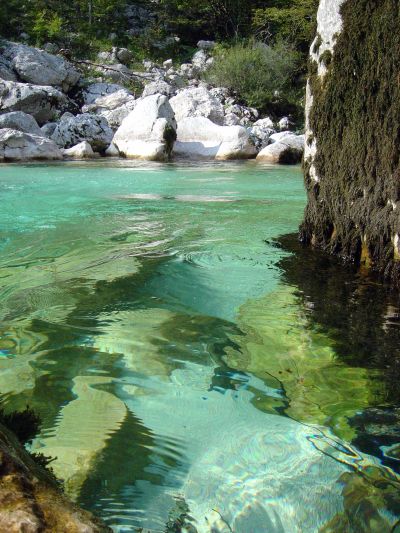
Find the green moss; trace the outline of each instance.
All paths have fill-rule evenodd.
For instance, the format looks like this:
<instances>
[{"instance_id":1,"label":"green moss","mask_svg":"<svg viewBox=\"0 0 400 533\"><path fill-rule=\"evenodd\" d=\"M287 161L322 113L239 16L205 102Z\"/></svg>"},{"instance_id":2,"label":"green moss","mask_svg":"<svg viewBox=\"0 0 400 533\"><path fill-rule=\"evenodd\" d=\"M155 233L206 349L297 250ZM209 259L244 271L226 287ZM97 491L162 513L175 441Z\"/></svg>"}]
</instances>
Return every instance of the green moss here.
<instances>
[{"instance_id":1,"label":"green moss","mask_svg":"<svg viewBox=\"0 0 400 533\"><path fill-rule=\"evenodd\" d=\"M319 58L319 62L324 64L327 68L331 63L333 58L333 55L331 51L329 50L325 50L321 55Z\"/></svg>"},{"instance_id":2,"label":"green moss","mask_svg":"<svg viewBox=\"0 0 400 533\"><path fill-rule=\"evenodd\" d=\"M308 193L308 203L303 224L300 231L302 240L338 254L347 260L359 264L362 253L370 258L371 268L382 274L396 285L400 285L400 263L395 261L393 235L400 232L400 206L394 210L392 204L400 201L400 36L400 8L397 0L362 0L356 1L349 0L342 6L343 32L338 36L333 59L323 80L317 75L315 62L310 62L309 76L314 99L310 117L310 125L317 140L318 152L314 162L319 180L317 184L310 178L309 169L305 165L305 180Z\"/></svg>"},{"instance_id":3,"label":"green moss","mask_svg":"<svg viewBox=\"0 0 400 533\"><path fill-rule=\"evenodd\" d=\"M317 37L313 46L312 52L315 54L317 54L322 43L322 39L320 34L317 34Z\"/></svg>"},{"instance_id":4,"label":"green moss","mask_svg":"<svg viewBox=\"0 0 400 533\"><path fill-rule=\"evenodd\" d=\"M166 127L164 131L163 138L166 144L166 150L167 158L170 159L171 157L174 144L177 138L177 134L174 128L173 127L168 125Z\"/></svg>"}]
</instances>

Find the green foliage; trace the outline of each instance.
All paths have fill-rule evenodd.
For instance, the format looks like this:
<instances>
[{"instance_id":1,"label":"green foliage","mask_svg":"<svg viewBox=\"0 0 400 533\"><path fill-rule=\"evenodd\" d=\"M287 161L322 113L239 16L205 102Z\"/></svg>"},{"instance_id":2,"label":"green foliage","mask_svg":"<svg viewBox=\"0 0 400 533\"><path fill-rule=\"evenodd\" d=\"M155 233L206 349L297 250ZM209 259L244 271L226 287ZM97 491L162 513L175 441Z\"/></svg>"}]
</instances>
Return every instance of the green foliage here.
<instances>
[{"instance_id":1,"label":"green foliage","mask_svg":"<svg viewBox=\"0 0 400 533\"><path fill-rule=\"evenodd\" d=\"M253 29L257 36L267 42L275 42L278 40L284 40L292 45L295 49L304 54L308 54L310 44L315 34L316 26L316 16L319 0L276 0L268 3L268 7L265 6L255 9L253 17Z\"/></svg>"},{"instance_id":2,"label":"green foliage","mask_svg":"<svg viewBox=\"0 0 400 533\"><path fill-rule=\"evenodd\" d=\"M79 49L81 41L85 41L85 47L93 41L109 37L110 33L119 33L125 29L123 22L124 10L128 0L72 0L67 3L61 0L27 0L23 2L19 0L1 0L0 5L0 35L9 38L18 38L21 32L26 32L30 37L33 44L41 45L49 40L68 45L77 41Z\"/></svg>"},{"instance_id":3,"label":"green foliage","mask_svg":"<svg viewBox=\"0 0 400 533\"><path fill-rule=\"evenodd\" d=\"M259 2L252 0L200 0L196 2L189 0L161 0L158 4L158 18L162 26L173 32L177 33L187 44L194 44L200 39L208 38L221 40L248 35L251 25L251 18L252 10Z\"/></svg>"},{"instance_id":4,"label":"green foliage","mask_svg":"<svg viewBox=\"0 0 400 533\"><path fill-rule=\"evenodd\" d=\"M26 15L24 11L24 7L20 0L1 0L0 5L0 36L8 38L18 35L25 30Z\"/></svg>"},{"instance_id":5,"label":"green foliage","mask_svg":"<svg viewBox=\"0 0 400 533\"><path fill-rule=\"evenodd\" d=\"M207 74L207 79L214 84L226 86L240 95L248 105L264 110L272 104L282 100L290 85L290 81L296 67L297 55L285 43L279 43L273 46L269 46L259 42L239 43L229 48L219 48L216 53L214 65Z\"/></svg>"},{"instance_id":6,"label":"green foliage","mask_svg":"<svg viewBox=\"0 0 400 533\"><path fill-rule=\"evenodd\" d=\"M42 10L36 14L32 28L32 35L39 44L48 40L53 40L60 37L62 31L62 27L63 23L62 18L57 14L52 13L46 10Z\"/></svg>"}]
</instances>

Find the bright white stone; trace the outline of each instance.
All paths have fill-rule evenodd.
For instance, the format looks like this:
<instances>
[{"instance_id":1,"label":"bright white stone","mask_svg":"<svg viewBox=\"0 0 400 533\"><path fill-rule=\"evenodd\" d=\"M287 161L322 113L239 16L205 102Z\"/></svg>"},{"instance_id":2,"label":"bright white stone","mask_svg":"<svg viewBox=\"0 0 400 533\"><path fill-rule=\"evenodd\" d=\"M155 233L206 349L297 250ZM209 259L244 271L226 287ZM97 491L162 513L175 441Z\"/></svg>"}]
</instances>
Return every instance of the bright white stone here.
<instances>
[{"instance_id":1,"label":"bright white stone","mask_svg":"<svg viewBox=\"0 0 400 533\"><path fill-rule=\"evenodd\" d=\"M247 159L255 156L256 150L254 146L251 142L247 131L244 127L238 126L219 126L215 124L208 119L203 117L189 117L178 122L178 138L175 144L174 153L179 156L190 158L213 158L222 160L235 159Z\"/></svg>"}]
</instances>

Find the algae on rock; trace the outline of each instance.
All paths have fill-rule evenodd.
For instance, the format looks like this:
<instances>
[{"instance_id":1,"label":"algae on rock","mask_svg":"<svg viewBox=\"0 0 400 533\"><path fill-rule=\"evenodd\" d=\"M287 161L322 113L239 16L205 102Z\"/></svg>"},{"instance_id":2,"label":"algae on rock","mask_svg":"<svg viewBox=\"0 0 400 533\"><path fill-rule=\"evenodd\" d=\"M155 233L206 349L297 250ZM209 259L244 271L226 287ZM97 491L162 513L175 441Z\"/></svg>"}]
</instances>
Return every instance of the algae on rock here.
<instances>
[{"instance_id":1,"label":"algae on rock","mask_svg":"<svg viewBox=\"0 0 400 533\"><path fill-rule=\"evenodd\" d=\"M311 52L306 111L306 148L304 164L308 203L300 233L302 241L338 254L344 259L377 271L394 284L400 286L400 165L399 152L400 130L400 86L399 82L400 60L400 7L397 0L335 0L337 11L333 14L330 2L322 0L318 12L319 33L311 48ZM332 24L339 29L331 38L329 47L320 36L327 33Z\"/></svg>"},{"instance_id":2,"label":"algae on rock","mask_svg":"<svg viewBox=\"0 0 400 533\"><path fill-rule=\"evenodd\" d=\"M248 371L262 379L274 389L281 389L284 394L281 399L271 396L266 396L254 401L257 408L271 412L283 411L290 417L301 422L331 427L338 436L349 441L354 437L354 429L348 423L348 419L361 409L374 403L379 396L374 381L377 371L347 366L339 361L336 357L333 343L326 334L309 326L305 310L293 287L283 286L274 292L260 299L250 301L241 307L239 313L239 326L244 333L233 338L240 349L226 348L225 360L229 366L242 371Z\"/></svg>"}]
</instances>

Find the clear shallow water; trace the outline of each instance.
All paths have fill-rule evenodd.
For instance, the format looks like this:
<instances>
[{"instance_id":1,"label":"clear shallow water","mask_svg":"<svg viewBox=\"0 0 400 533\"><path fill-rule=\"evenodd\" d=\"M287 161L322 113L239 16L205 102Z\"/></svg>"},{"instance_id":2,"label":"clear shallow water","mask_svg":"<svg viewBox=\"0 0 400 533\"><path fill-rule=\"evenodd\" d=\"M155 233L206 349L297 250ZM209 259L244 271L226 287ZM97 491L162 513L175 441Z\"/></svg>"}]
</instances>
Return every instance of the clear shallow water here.
<instances>
[{"instance_id":1,"label":"clear shallow water","mask_svg":"<svg viewBox=\"0 0 400 533\"><path fill-rule=\"evenodd\" d=\"M264 167L250 163L199 164L195 166L76 164L5 166L0 168L0 391L9 410L31 405L40 415L44 423L31 448L57 458L52 464L57 475L65 480L66 491L85 507L101 515L117 532L134 531L141 527L156 531L179 531L185 523L188 531L240 533L326 531L392 531L400 514L398 469L398 420L385 364L364 357L364 352L379 353L368 332L373 330L376 345L384 346L374 329L356 330L361 343L341 343L354 325L349 317L359 316L345 304L374 289L351 273L336 271L340 284L324 296L326 265L308 263L288 247L276 245L275 240L298 229L305 201L300 168ZM376 312L386 317L379 331L398 331L398 308L385 300ZM341 293L340 287L352 287L352 296Z\"/></svg>"}]
</instances>

